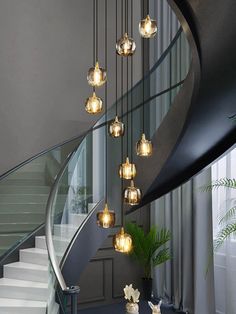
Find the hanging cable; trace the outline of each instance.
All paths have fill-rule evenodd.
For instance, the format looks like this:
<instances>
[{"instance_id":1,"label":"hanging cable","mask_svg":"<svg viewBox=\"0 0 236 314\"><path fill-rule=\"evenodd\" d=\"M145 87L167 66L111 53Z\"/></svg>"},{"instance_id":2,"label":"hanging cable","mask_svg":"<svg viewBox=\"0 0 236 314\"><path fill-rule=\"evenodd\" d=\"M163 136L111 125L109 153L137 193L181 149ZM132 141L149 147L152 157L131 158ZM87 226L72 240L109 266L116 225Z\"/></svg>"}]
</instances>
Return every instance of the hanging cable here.
<instances>
[{"instance_id":1,"label":"hanging cable","mask_svg":"<svg viewBox=\"0 0 236 314\"><path fill-rule=\"evenodd\" d=\"M126 88L126 97L127 105L126 103L127 117L127 149L127 157L129 154L129 91L129 59L127 56L127 69ZM129 1L125 0L125 25L126 31L128 34L128 2Z\"/></svg>"},{"instance_id":2,"label":"hanging cable","mask_svg":"<svg viewBox=\"0 0 236 314\"><path fill-rule=\"evenodd\" d=\"M131 58L131 140L131 163L133 163L133 58ZM133 39L133 0L131 0L131 36Z\"/></svg>"},{"instance_id":3,"label":"hanging cable","mask_svg":"<svg viewBox=\"0 0 236 314\"><path fill-rule=\"evenodd\" d=\"M145 112L144 108L145 98L145 86L144 77L145 73L144 66L144 50L145 52L144 45L144 39L142 39L142 66L143 82L143 92L142 90L143 98L143 106L142 110L143 118L143 133L145 133ZM142 13L144 17L145 7L144 0L143 1L143 6Z\"/></svg>"},{"instance_id":4,"label":"hanging cable","mask_svg":"<svg viewBox=\"0 0 236 314\"><path fill-rule=\"evenodd\" d=\"M118 97L118 58L117 54L115 54L116 58L116 117L118 114L118 105L117 101ZM116 43L118 39L118 20L117 16L118 12L118 0L116 0Z\"/></svg>"},{"instance_id":5,"label":"hanging cable","mask_svg":"<svg viewBox=\"0 0 236 314\"><path fill-rule=\"evenodd\" d=\"M108 158L107 153L108 155L108 131L107 107L107 103L108 99L107 94L107 84L106 82L105 89L105 123L106 121L105 128L105 145L106 163L106 204L108 201L108 165L107 167ZM105 69L107 69L107 0L105 0Z\"/></svg>"},{"instance_id":6,"label":"hanging cable","mask_svg":"<svg viewBox=\"0 0 236 314\"><path fill-rule=\"evenodd\" d=\"M98 60L98 0L94 0L96 1L96 37L95 35L96 39L96 63Z\"/></svg>"},{"instance_id":7,"label":"hanging cable","mask_svg":"<svg viewBox=\"0 0 236 314\"><path fill-rule=\"evenodd\" d=\"M124 227L124 208L123 199L123 195L124 185L123 180L121 177L121 226ZM123 117L123 57L121 57L121 98L121 117ZM121 0L121 37L123 34L123 0ZM121 143L121 165L123 161L124 149L124 140L122 136Z\"/></svg>"}]
</instances>

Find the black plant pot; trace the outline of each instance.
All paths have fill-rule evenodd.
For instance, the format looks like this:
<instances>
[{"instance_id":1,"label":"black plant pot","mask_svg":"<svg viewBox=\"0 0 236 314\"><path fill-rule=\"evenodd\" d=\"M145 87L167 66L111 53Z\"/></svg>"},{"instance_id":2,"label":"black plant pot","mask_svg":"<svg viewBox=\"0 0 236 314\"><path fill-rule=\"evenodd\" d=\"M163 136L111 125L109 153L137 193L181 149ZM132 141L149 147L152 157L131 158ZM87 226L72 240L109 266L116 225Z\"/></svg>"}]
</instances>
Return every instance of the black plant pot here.
<instances>
[{"instance_id":1,"label":"black plant pot","mask_svg":"<svg viewBox=\"0 0 236 314\"><path fill-rule=\"evenodd\" d=\"M152 294L152 278L142 278L143 288L143 294L144 300L151 300Z\"/></svg>"}]
</instances>

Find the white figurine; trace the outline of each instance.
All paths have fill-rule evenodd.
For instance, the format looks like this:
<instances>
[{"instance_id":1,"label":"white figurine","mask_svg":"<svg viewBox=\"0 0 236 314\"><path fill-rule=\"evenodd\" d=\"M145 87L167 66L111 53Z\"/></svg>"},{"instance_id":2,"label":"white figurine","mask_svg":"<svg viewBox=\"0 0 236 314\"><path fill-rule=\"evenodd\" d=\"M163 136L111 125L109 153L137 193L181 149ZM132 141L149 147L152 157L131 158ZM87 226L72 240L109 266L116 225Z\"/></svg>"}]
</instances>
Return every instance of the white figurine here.
<instances>
[{"instance_id":1,"label":"white figurine","mask_svg":"<svg viewBox=\"0 0 236 314\"><path fill-rule=\"evenodd\" d=\"M149 306L152 310L152 314L161 314L161 308L162 300L159 300L161 301L157 304L159 305L154 305L152 302L148 301L148 304Z\"/></svg>"}]
</instances>

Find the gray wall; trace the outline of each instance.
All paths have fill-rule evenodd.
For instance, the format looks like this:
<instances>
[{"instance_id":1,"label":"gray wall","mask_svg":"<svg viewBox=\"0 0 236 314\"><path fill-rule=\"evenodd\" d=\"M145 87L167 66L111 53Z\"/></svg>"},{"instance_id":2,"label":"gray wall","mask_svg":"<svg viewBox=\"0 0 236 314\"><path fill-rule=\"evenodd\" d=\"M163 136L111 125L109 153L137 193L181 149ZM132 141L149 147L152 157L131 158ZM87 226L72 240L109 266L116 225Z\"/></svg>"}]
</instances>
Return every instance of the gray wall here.
<instances>
[{"instance_id":1,"label":"gray wall","mask_svg":"<svg viewBox=\"0 0 236 314\"><path fill-rule=\"evenodd\" d=\"M91 92L91 88L87 85L86 76L88 68L92 66L92 0L0 0L0 120L0 146L1 150L0 163L0 173L4 172L21 162L43 150L83 132L96 122L98 116L91 116L84 112L84 101ZM115 0L108 0L108 7L109 16L108 23L109 27L108 42L109 47L108 58L108 106L114 102L115 75ZM99 0L100 12L100 34L99 59L104 65L104 42L103 38L104 32L104 0ZM134 58L135 70L135 81L140 77L140 57L141 53L140 40L135 26L135 37L137 41L137 52ZM135 4L135 25L139 24L140 6ZM97 94L104 96L104 87Z\"/></svg>"}]
</instances>

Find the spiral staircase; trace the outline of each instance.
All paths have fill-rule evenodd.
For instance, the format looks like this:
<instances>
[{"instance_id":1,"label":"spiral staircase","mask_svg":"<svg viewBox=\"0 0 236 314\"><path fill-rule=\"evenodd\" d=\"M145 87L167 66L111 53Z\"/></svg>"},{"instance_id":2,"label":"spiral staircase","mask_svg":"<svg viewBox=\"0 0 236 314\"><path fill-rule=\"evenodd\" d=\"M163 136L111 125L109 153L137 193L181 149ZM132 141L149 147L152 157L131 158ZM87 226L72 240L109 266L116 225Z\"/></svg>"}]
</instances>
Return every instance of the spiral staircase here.
<instances>
[{"instance_id":1,"label":"spiral staircase","mask_svg":"<svg viewBox=\"0 0 236 314\"><path fill-rule=\"evenodd\" d=\"M140 136L142 107L149 118L149 127L146 131L152 139L154 146L153 156L145 160L134 157L137 168L146 170L137 178L136 183L142 190L144 194L142 202L138 207L126 208L127 215L165 194L192 177L233 146L236 139L236 127L230 118L236 112L235 99L236 65L235 56L236 48L233 42L236 26L234 15L236 4L233 0L217 1L168 0L169 4L177 15L182 26L166 50L147 75L109 109L108 120L113 119L116 108L128 108L125 103L130 96L136 106L123 112L123 120L132 118L134 123L133 146ZM111 232L96 227L96 213L104 207L104 189L96 179L104 180L104 153L101 149L104 144L105 121L103 116L85 135L77 138L75 147L68 156L58 164L55 159L54 149L14 169L9 173L1 177L0 188L0 254L0 259L2 276L0 280L0 313L9 314L23 313L40 314L48 313L52 314L67 311L61 295L77 295L74 287L89 261ZM110 207L120 208L121 204L119 191L121 187L120 179L113 176L108 181ZM113 174L120 161L121 141L108 140L108 156L112 163L108 167ZM181 64L183 46L191 49L191 58L188 63ZM157 109L164 101L166 110L162 113L162 121L152 121ZM158 84L159 75L164 70L170 74L168 83ZM148 86L149 92L144 102L140 102L143 85ZM173 65L182 69L181 75L172 74ZM75 299L71 298L71 306L74 306ZM57 290L57 303L54 299ZM62 150L64 145L56 149Z\"/></svg>"}]
</instances>

